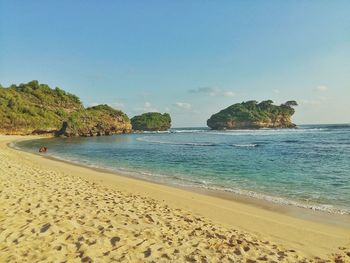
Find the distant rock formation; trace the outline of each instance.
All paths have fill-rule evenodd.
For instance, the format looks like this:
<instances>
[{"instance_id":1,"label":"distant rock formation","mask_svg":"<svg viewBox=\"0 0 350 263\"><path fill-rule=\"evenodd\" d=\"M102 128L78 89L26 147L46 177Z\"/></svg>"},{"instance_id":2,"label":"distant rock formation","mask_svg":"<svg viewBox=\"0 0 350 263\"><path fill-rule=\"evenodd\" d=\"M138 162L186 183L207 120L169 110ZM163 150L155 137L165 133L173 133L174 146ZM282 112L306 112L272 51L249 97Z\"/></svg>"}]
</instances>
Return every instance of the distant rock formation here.
<instances>
[{"instance_id":1,"label":"distant rock formation","mask_svg":"<svg viewBox=\"0 0 350 263\"><path fill-rule=\"evenodd\" d=\"M131 132L131 124L129 118L121 111L114 109L107 105L100 105L93 107L85 108L78 97L59 88L52 89L47 85L34 80L25 84L15 85L5 88L0 85L0 134L15 134L20 135L41 134L45 134L61 136L85 136L106 135Z\"/></svg>"},{"instance_id":2,"label":"distant rock formation","mask_svg":"<svg viewBox=\"0 0 350 263\"><path fill-rule=\"evenodd\" d=\"M267 100L259 103L256 101L250 101L234 104L223 110L211 116L207 121L207 125L212 129L222 130L225 129L248 129L271 128L296 128L295 124L291 122L291 118L295 111L293 107L298 105L295 101L289 101L279 106L273 104L273 100Z\"/></svg>"},{"instance_id":3,"label":"distant rock formation","mask_svg":"<svg viewBox=\"0 0 350 263\"><path fill-rule=\"evenodd\" d=\"M157 112L150 112L148 113L144 113L141 115L136 116L132 118L131 119L132 126L133 130L140 131L164 131L170 129L171 125L171 118L169 114L167 113L162 114Z\"/></svg>"}]
</instances>

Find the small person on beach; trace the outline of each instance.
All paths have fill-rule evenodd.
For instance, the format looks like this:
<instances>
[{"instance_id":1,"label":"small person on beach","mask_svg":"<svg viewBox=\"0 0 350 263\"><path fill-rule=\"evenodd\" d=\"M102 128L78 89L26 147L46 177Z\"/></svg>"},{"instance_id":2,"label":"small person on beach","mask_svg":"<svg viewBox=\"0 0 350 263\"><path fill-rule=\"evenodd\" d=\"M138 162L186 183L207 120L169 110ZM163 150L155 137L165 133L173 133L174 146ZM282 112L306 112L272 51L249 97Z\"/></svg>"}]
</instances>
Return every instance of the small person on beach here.
<instances>
[{"instance_id":1,"label":"small person on beach","mask_svg":"<svg viewBox=\"0 0 350 263\"><path fill-rule=\"evenodd\" d=\"M43 146L39 148L39 152L42 153L46 153L48 150L48 148L44 146Z\"/></svg>"}]
</instances>

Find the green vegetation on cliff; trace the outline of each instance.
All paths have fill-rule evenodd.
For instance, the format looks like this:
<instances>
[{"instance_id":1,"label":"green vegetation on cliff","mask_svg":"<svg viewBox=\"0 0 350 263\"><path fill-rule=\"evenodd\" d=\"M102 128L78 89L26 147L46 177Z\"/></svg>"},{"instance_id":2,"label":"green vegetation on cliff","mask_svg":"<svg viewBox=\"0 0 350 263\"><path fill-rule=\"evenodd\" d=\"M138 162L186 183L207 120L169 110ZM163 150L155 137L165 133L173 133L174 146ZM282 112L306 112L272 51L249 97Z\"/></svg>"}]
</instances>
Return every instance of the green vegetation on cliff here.
<instances>
[{"instance_id":1,"label":"green vegetation on cliff","mask_svg":"<svg viewBox=\"0 0 350 263\"><path fill-rule=\"evenodd\" d=\"M127 132L131 130L131 124L129 119L127 115L121 111L113 108L107 105L97 105L99 106L90 107L83 110L78 111L74 112L69 116L68 121L68 126L65 131L61 130L58 134L62 133L69 136L81 136L108 135L116 133Z\"/></svg>"},{"instance_id":2,"label":"green vegetation on cliff","mask_svg":"<svg viewBox=\"0 0 350 263\"><path fill-rule=\"evenodd\" d=\"M141 115L136 116L131 119L132 126L134 130L153 131L159 131L168 130L171 126L171 118L169 114L167 113L162 114L157 112L148 112L150 113L145 113Z\"/></svg>"},{"instance_id":3,"label":"green vegetation on cliff","mask_svg":"<svg viewBox=\"0 0 350 263\"><path fill-rule=\"evenodd\" d=\"M255 100L234 104L223 110L213 115L208 119L207 124L211 129L231 129L254 128L285 128L296 127L291 121L291 117L295 111L293 106L297 106L296 101L289 101L279 106L273 104L272 100L263 101L259 103Z\"/></svg>"},{"instance_id":4,"label":"green vegetation on cliff","mask_svg":"<svg viewBox=\"0 0 350 263\"><path fill-rule=\"evenodd\" d=\"M78 97L59 88L51 89L47 84L40 84L35 80L25 84L13 85L7 88L0 87L0 133L11 134L29 134L54 133L61 129L63 123L65 122L68 127L67 131L72 131L72 133L64 133L68 136L73 134L77 135L88 136L92 134L97 130L101 134L105 134L104 129L109 133L123 132L131 129L131 125L127 116L122 112L114 109L106 105L101 105L85 109Z\"/></svg>"}]
</instances>

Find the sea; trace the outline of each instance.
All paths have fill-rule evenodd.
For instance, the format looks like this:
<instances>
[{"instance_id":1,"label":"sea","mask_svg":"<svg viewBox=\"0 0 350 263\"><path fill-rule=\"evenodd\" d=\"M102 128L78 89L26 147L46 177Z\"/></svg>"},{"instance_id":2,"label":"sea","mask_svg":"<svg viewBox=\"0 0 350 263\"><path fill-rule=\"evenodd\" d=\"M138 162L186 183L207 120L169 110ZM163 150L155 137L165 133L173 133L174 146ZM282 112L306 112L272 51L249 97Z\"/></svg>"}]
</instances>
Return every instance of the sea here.
<instances>
[{"instance_id":1,"label":"sea","mask_svg":"<svg viewBox=\"0 0 350 263\"><path fill-rule=\"evenodd\" d=\"M135 177L169 185L217 191L235 195L241 195L276 203L339 214L350 214L350 124L337 125L301 125L294 129L225 130L219 131L202 128L179 128L164 132L155 132L95 137L49 138L18 142L15 146L27 151L37 152L41 145L49 148L47 155L59 159L87 166L106 169L126 176Z\"/></svg>"}]
</instances>

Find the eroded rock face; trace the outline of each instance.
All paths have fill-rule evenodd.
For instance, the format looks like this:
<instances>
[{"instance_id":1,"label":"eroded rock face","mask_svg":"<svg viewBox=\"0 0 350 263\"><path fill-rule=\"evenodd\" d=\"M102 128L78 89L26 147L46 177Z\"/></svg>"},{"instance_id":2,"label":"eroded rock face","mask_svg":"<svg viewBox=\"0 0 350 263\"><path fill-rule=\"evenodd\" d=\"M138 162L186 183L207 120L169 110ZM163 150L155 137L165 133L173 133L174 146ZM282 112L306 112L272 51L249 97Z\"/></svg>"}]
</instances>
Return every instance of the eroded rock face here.
<instances>
[{"instance_id":1,"label":"eroded rock face","mask_svg":"<svg viewBox=\"0 0 350 263\"><path fill-rule=\"evenodd\" d=\"M117 125L106 129L101 127L98 126L100 125L88 127L82 129L78 129L78 130L70 128L68 124L66 127L64 123L61 128L57 133L56 131L55 136L76 137L80 136L83 137L104 136L106 136L116 134L120 134L131 133L131 125L123 124Z\"/></svg>"},{"instance_id":2,"label":"eroded rock face","mask_svg":"<svg viewBox=\"0 0 350 263\"><path fill-rule=\"evenodd\" d=\"M297 126L293 123L285 122L278 122L280 121L274 122L260 122L240 121L229 121L225 122L222 122L212 123L211 126L208 124L209 127L213 129L219 130L228 129L251 129L270 128L294 128Z\"/></svg>"},{"instance_id":3,"label":"eroded rock face","mask_svg":"<svg viewBox=\"0 0 350 263\"><path fill-rule=\"evenodd\" d=\"M294 113L294 109L288 104L283 104L279 106L272 105L272 101L265 101L258 103L255 101L248 101L250 102L237 103L211 116L211 118L207 120L207 124L210 128L219 130L228 129L249 129L272 128L295 128L296 126L291 120L291 118ZM296 105L293 101L293 106Z\"/></svg>"},{"instance_id":4,"label":"eroded rock face","mask_svg":"<svg viewBox=\"0 0 350 263\"><path fill-rule=\"evenodd\" d=\"M54 134L57 136L67 136L65 137L81 136L85 137L98 136L111 135L116 134L129 133L132 131L132 127L130 121L126 115L120 111L114 109L106 105L100 105L88 109L84 112L73 115L68 121L64 121L60 130Z\"/></svg>"}]
</instances>

